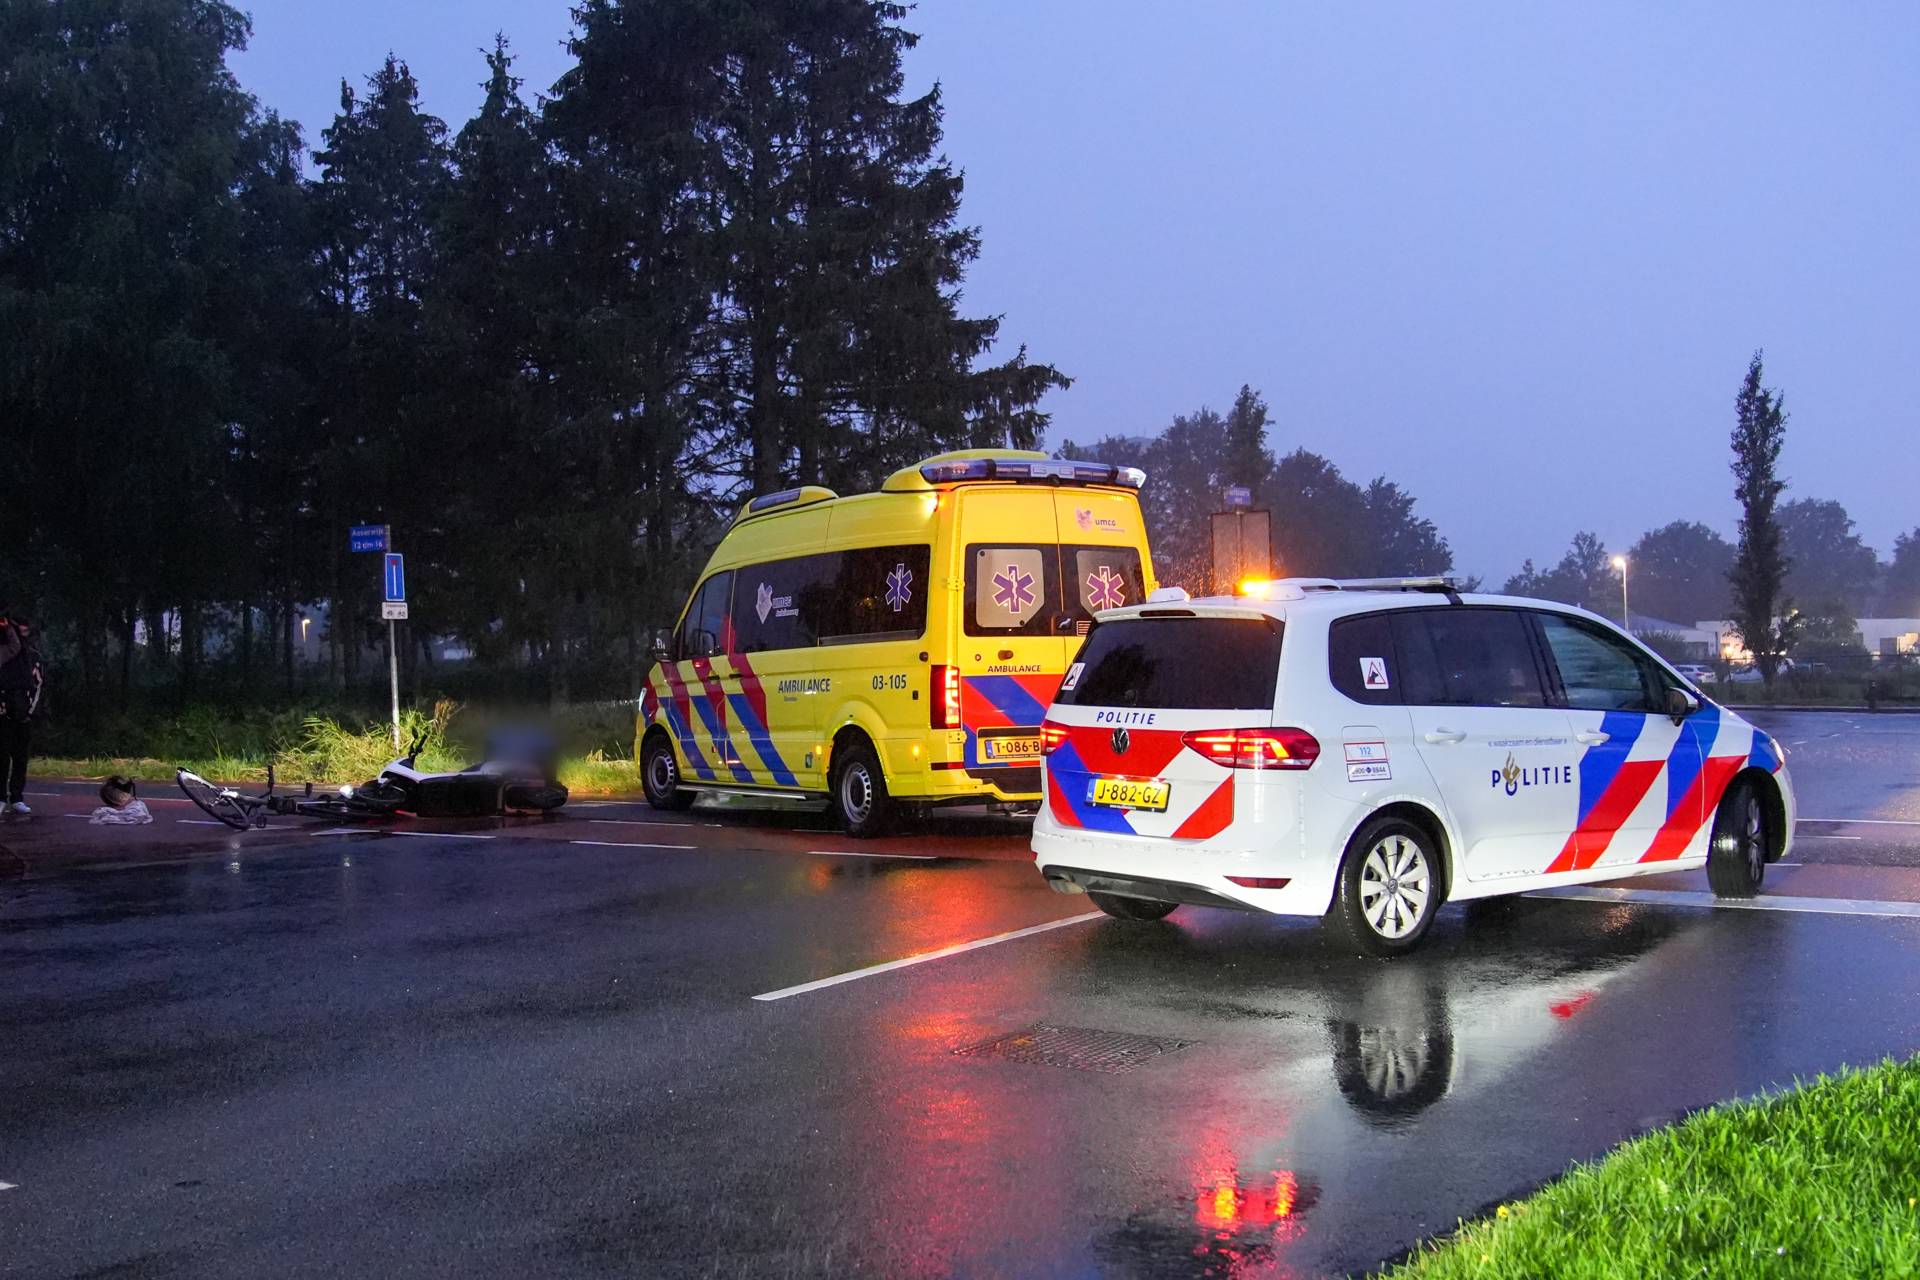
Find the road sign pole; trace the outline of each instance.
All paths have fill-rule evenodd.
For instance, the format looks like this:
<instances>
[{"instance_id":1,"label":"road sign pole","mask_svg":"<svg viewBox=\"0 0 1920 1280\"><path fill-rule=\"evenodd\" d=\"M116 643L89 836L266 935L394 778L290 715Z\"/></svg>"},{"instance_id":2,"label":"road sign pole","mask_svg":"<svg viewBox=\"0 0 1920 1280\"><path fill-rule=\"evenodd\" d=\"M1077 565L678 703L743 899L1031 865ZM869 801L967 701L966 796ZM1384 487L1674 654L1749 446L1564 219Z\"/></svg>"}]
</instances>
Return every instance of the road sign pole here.
<instances>
[{"instance_id":1,"label":"road sign pole","mask_svg":"<svg viewBox=\"0 0 1920 1280\"><path fill-rule=\"evenodd\" d=\"M389 653L391 714L393 735L396 752L402 751L400 716L396 635L397 622L389 619Z\"/></svg>"}]
</instances>

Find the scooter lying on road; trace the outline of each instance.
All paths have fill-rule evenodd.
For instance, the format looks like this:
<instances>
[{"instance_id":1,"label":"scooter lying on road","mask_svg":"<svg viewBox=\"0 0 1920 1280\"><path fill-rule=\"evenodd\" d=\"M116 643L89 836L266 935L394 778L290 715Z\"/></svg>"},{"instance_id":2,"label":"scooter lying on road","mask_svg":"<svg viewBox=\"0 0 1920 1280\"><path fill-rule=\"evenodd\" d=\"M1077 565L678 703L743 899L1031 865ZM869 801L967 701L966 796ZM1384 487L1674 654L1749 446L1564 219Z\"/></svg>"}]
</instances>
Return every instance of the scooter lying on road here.
<instances>
[{"instance_id":1,"label":"scooter lying on road","mask_svg":"<svg viewBox=\"0 0 1920 1280\"><path fill-rule=\"evenodd\" d=\"M425 740L415 740L407 754L387 764L377 778L363 784L343 786L333 793L315 796L310 782L302 795L276 794L274 772L269 767L266 793L251 796L211 782L184 768L177 771L177 781L183 792L209 816L235 829L264 826L269 815L305 816L335 821L364 821L403 815L422 817L479 817L550 812L564 805L570 792L558 781L556 756L550 748L522 741L490 740L484 760L457 772L426 773L416 768L416 758Z\"/></svg>"}]
</instances>

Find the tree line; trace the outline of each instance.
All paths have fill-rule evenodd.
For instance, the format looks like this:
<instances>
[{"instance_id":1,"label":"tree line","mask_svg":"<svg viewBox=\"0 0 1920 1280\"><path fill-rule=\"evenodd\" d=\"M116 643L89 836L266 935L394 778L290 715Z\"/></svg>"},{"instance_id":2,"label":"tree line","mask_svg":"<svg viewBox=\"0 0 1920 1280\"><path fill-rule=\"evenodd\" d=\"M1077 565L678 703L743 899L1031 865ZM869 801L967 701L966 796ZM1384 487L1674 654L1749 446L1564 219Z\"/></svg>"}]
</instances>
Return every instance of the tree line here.
<instances>
[{"instance_id":1,"label":"tree line","mask_svg":"<svg viewBox=\"0 0 1920 1280\"><path fill-rule=\"evenodd\" d=\"M961 219L962 174L941 155L942 96L904 93L905 6L876 0L583 0L573 11L572 64L546 94L526 92L504 36L485 58L485 102L457 131L425 111L408 64L392 55L362 81L343 81L338 112L315 139L240 88L226 61L249 37L248 19L219 0L0 0L0 431L0 586L62 649L70 700L110 700L145 681L293 683L296 612L308 601L329 602L328 673L349 686L379 630L376 565L346 550L350 524L389 524L407 557L417 627L405 657L420 660L427 631L462 637L483 662L531 661L555 680L623 694L649 627L676 610L679 594L742 492L808 482L860 490L897 466L946 447L1035 445L1047 425L1038 401L1067 380L1054 367L998 352L999 319L962 314L958 289L981 241Z\"/></svg>"},{"instance_id":2,"label":"tree line","mask_svg":"<svg viewBox=\"0 0 1920 1280\"><path fill-rule=\"evenodd\" d=\"M1266 442L1271 413L1259 392L1243 384L1226 414L1206 407L1178 416L1157 436L1111 436L1086 446L1068 446L1063 453L1142 468L1149 478L1141 500L1151 537L1157 575L1164 582L1206 591L1213 578L1211 514L1225 509L1228 488L1246 487L1251 508L1269 510L1272 571L1282 575L1336 577L1439 575L1452 572L1452 549L1431 520L1416 515L1414 495L1381 475L1363 485L1342 475L1333 461L1301 448L1276 458ZM1231 584L1212 583L1214 589L1230 589Z\"/></svg>"},{"instance_id":3,"label":"tree line","mask_svg":"<svg viewBox=\"0 0 1920 1280\"><path fill-rule=\"evenodd\" d=\"M1731 441L1741 528L1733 544L1699 521L1679 520L1647 532L1624 552L1629 572L1628 602L1634 615L1689 626L1704 620L1729 619L1770 680L1778 658L1803 645L1829 652L1857 649L1855 621L1865 616L1920 617L1920 527L1898 536L1886 562L1858 534L1853 520L1839 501L1808 497L1779 502L1788 485L1777 471L1787 420L1782 393L1763 385L1763 358L1756 352L1737 393ZM1621 579L1600 536L1582 530L1556 564L1538 568L1530 558L1504 585L1507 593L1551 598L1615 616L1621 608Z\"/></svg>"}]
</instances>

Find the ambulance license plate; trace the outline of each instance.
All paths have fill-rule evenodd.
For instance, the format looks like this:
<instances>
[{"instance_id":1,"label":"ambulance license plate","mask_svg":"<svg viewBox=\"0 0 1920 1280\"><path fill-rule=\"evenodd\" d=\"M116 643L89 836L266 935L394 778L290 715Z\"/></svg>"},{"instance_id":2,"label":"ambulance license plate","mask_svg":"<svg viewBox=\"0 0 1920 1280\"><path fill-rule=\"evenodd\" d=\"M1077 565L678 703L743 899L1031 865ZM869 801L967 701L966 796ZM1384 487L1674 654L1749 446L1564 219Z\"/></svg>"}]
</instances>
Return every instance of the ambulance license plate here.
<instances>
[{"instance_id":1,"label":"ambulance license plate","mask_svg":"<svg viewBox=\"0 0 1920 1280\"><path fill-rule=\"evenodd\" d=\"M983 737L981 741L982 754L985 759L998 761L1009 760L1037 760L1041 754L1039 737L1035 736Z\"/></svg>"},{"instance_id":2,"label":"ambulance license plate","mask_svg":"<svg viewBox=\"0 0 1920 1280\"><path fill-rule=\"evenodd\" d=\"M1094 806L1163 812L1169 807L1170 785L1162 782L1137 780L1102 776L1092 779L1088 799Z\"/></svg>"}]
</instances>

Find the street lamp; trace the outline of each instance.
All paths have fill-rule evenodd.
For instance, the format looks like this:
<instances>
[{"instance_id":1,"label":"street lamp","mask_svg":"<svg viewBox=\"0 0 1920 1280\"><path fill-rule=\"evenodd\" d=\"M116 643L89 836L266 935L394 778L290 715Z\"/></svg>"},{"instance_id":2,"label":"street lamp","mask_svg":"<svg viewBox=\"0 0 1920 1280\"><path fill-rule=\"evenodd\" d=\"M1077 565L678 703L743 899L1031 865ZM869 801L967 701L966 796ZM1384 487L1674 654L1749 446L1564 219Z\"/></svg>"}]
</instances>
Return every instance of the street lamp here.
<instances>
[{"instance_id":1,"label":"street lamp","mask_svg":"<svg viewBox=\"0 0 1920 1280\"><path fill-rule=\"evenodd\" d=\"M1615 555L1612 559L1611 564L1620 574L1622 598L1622 624L1624 630L1631 631L1628 603L1628 559L1623 555Z\"/></svg>"}]
</instances>

